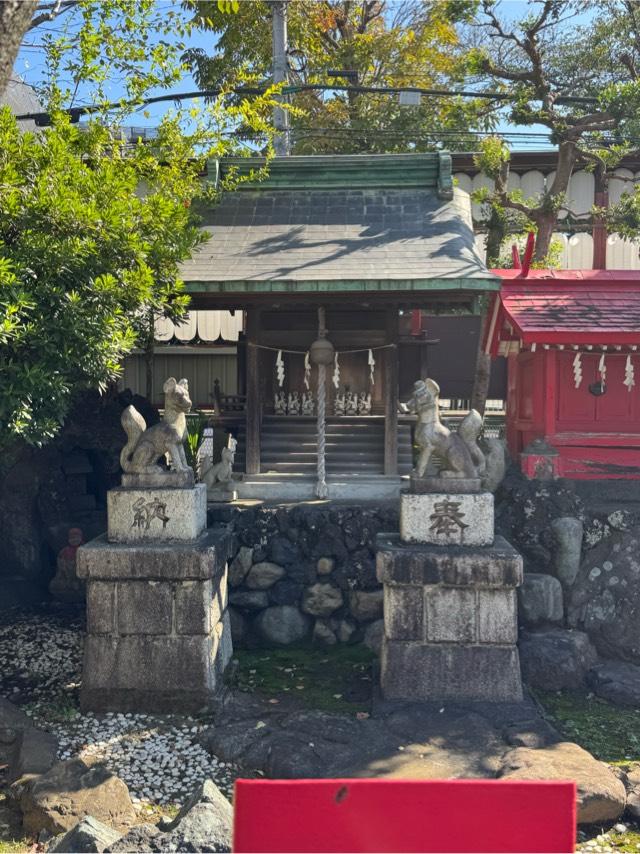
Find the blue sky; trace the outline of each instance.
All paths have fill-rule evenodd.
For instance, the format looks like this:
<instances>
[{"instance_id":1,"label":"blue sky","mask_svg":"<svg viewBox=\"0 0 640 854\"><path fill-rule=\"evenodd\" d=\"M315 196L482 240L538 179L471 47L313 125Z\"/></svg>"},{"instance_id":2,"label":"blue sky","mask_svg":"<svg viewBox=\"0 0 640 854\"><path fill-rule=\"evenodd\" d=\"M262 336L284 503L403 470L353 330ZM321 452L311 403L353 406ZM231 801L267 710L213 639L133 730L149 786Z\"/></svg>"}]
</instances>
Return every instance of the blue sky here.
<instances>
[{"instance_id":1,"label":"blue sky","mask_svg":"<svg viewBox=\"0 0 640 854\"><path fill-rule=\"evenodd\" d=\"M27 34L15 66L15 71L28 83L37 88L43 78L45 70L42 42L42 27ZM140 109L131 119L130 124L142 127L153 127L166 110L171 109L171 102ZM514 20L521 19L531 11L531 4L523 0L504 0L500 5L501 11ZM188 40L189 46L202 48L208 52L213 52L215 45L214 36L210 32L194 31ZM67 26L73 30L77 14L73 11L66 14L45 28L56 35L62 34ZM182 80L169 90L158 90L150 95L190 91L198 88L190 73L186 72ZM512 148L525 147L529 150L533 148L548 148L549 144L542 139L526 143L511 139ZM180 4L170 0L157 0L157 10L169 9L180 10ZM122 86L114 83L108 88L108 94L114 101L119 99L123 93ZM578 18L580 23L587 23L595 12L585 4L585 8ZM520 130L504 120L497 128L499 132ZM544 127L534 127L526 129L535 132L547 132ZM76 99L76 105L83 104L81 91Z\"/></svg>"}]
</instances>

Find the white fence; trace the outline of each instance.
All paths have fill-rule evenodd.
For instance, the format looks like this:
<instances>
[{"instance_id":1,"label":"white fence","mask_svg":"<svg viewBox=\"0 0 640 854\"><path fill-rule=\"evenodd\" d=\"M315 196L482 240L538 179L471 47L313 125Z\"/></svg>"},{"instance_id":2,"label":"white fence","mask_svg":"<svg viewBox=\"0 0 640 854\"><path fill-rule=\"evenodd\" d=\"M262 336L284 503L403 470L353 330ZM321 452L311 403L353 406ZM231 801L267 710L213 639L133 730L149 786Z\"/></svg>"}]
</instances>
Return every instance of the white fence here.
<instances>
[{"instance_id":1,"label":"white fence","mask_svg":"<svg viewBox=\"0 0 640 854\"><path fill-rule=\"evenodd\" d=\"M593 240L591 234L584 232L569 235L559 232L554 236L564 245L560 267L567 269L591 269L593 257ZM582 219L588 220L594 201L594 175L584 171L576 171L571 178L567 195L567 206ZM607 238L607 269L640 269L640 244L623 240L618 235L612 234ZM531 170L521 174L510 172L509 189L520 189L526 198L542 193L554 177L554 171L547 175L537 170ZM455 173L454 177L460 188L470 193L485 186L491 189L494 183L481 173L471 176L465 173ZM612 179L609 183L609 199L611 205L618 203L623 192L631 190L633 186L629 181ZM640 172L634 173L627 169L619 168L613 173L622 178L632 179L635 183L640 184ZM475 225L481 226L483 222L482 206L473 202L472 211ZM479 251L484 259L485 235L478 234L476 240ZM563 212L560 218L564 218L567 214Z\"/></svg>"}]
</instances>

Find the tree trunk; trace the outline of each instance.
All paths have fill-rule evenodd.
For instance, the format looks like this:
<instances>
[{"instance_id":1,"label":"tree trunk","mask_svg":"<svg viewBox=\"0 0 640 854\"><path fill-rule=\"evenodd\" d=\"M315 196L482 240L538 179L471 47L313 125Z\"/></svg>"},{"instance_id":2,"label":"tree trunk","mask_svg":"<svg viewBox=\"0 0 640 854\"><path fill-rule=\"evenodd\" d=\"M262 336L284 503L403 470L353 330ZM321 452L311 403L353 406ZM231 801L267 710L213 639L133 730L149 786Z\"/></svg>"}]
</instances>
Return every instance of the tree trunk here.
<instances>
[{"instance_id":1,"label":"tree trunk","mask_svg":"<svg viewBox=\"0 0 640 854\"><path fill-rule=\"evenodd\" d=\"M28 29L38 4L38 0L0 0L0 96L4 93L11 76L15 60L25 33Z\"/></svg>"},{"instance_id":2,"label":"tree trunk","mask_svg":"<svg viewBox=\"0 0 640 854\"><path fill-rule=\"evenodd\" d=\"M552 210L537 215L535 218L537 229L535 248L533 256L533 261L538 262L543 262L549 253L550 246L554 231L557 225L557 211Z\"/></svg>"},{"instance_id":3,"label":"tree trunk","mask_svg":"<svg viewBox=\"0 0 640 854\"><path fill-rule=\"evenodd\" d=\"M506 231L504 217L492 208L490 216L487 225L488 227L486 249L486 265L491 268L499 265L501 247L504 240Z\"/></svg>"},{"instance_id":4,"label":"tree trunk","mask_svg":"<svg viewBox=\"0 0 640 854\"><path fill-rule=\"evenodd\" d=\"M489 300L485 298L482 312L475 367L474 380L470 407L477 410L482 415L484 415L490 382L491 372L491 356L484 352L483 345L484 336L486 331Z\"/></svg>"},{"instance_id":5,"label":"tree trunk","mask_svg":"<svg viewBox=\"0 0 640 854\"><path fill-rule=\"evenodd\" d=\"M557 167L553 183L547 188L544 201L549 203L541 206L533 217L538 229L533 261L538 262L543 262L548 254L554 230L557 226L558 212L558 207L552 200L557 197L564 197L568 189L576 158L576 145L574 141L565 141L559 144Z\"/></svg>"}]
</instances>

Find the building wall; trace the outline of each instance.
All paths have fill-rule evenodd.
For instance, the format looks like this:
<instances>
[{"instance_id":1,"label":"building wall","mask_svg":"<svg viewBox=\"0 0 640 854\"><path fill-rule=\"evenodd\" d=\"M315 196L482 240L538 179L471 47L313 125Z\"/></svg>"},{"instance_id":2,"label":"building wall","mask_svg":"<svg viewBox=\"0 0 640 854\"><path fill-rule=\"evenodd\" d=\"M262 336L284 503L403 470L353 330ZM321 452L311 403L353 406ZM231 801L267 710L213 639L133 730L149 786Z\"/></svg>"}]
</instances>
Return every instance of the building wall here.
<instances>
[{"instance_id":1,"label":"building wall","mask_svg":"<svg viewBox=\"0 0 640 854\"><path fill-rule=\"evenodd\" d=\"M593 257L593 238L589 232L566 233L558 231L554 237L564 244L559 265L564 269L591 269ZM570 181L567 202L568 207L587 223L590 219L590 211L595 202L593 174L580 170L574 173ZM607 249L606 264L608 269L640 269L639 244L623 240L616 233L607 237ZM537 168L519 173L512 171L509 178L509 188L515 190L520 189L527 198L543 192L546 184L553 180L554 172L545 173ZM460 188L470 193L482 187L492 187L492 181L483 174L457 171L454 176ZM631 192L634 185L628 181L611 179L609 185L609 205L618 203L623 192ZM482 206L474 203L471 209L476 229L482 229L484 222ZM633 179L635 184L640 183L640 173L626 168L620 168L613 171L621 178ZM481 255L484 259L485 241L484 234L478 232L476 242ZM566 219L566 212L559 219Z\"/></svg>"},{"instance_id":2,"label":"building wall","mask_svg":"<svg viewBox=\"0 0 640 854\"><path fill-rule=\"evenodd\" d=\"M213 401L211 396L215 379L219 379L222 392L228 394L237 394L237 368L236 347L219 347L213 348L202 345L184 347L177 345L170 347L157 347L154 359L154 384L152 400L155 405L163 405L162 387L168 377L173 376L177 379L184 377L188 379L191 397L195 408L211 408ZM135 393L145 395L146 390L145 371L145 362L142 354L135 354L125 359L124 372L119 384L122 389L129 388Z\"/></svg>"}]
</instances>

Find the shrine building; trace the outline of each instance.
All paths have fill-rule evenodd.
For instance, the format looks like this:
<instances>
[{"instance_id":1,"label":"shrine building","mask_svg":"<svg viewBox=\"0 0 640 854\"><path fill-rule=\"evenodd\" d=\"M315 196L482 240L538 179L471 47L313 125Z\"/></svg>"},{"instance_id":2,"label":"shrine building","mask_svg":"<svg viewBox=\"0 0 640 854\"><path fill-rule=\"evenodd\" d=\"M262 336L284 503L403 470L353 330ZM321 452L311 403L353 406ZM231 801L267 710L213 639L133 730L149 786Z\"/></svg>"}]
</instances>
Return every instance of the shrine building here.
<instances>
[{"instance_id":1,"label":"shrine building","mask_svg":"<svg viewBox=\"0 0 640 854\"><path fill-rule=\"evenodd\" d=\"M310 357L311 344L322 335L333 347L324 382L325 435L322 448L330 497L356 497L358 483L366 496L373 479L397 493L401 476L412 466L410 419L398 413L398 401L409 398L414 381L427 373L429 341L420 328L420 311L432 314L471 315L479 312L479 296L499 289L499 278L487 269L476 250L468 194L453 186L450 155L445 153L290 157L271 159L265 181L244 181L223 195L220 203L205 212L203 225L211 237L180 269L195 310L243 310L246 330L239 340L237 394L220 394L214 422L230 430L238 439L235 470L244 473L241 495L261 497L279 483L279 496L304 497L312 497L319 464L318 446L319 370ZM255 157L209 162L209 180L220 183L233 172L245 177L264 162Z\"/></svg>"},{"instance_id":2,"label":"shrine building","mask_svg":"<svg viewBox=\"0 0 640 854\"><path fill-rule=\"evenodd\" d=\"M509 450L515 458L520 455L523 471L530 476L557 476L579 479L614 478L640 478L640 285L637 271L587 270L531 270L524 279L518 269L497 271L503 280L500 292L491 297L485 346L492 355L508 357L508 378L506 434Z\"/></svg>"}]
</instances>

